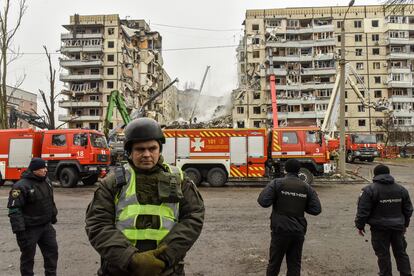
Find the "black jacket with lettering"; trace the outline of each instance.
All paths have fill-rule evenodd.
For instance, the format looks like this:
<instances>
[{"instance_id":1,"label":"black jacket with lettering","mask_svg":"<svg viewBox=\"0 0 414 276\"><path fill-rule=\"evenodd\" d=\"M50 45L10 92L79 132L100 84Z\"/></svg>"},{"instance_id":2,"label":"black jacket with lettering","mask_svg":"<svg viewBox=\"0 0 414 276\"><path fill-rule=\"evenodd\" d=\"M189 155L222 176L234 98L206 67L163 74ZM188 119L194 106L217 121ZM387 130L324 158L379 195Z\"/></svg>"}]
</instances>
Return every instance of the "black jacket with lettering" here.
<instances>
[{"instance_id":1,"label":"black jacket with lettering","mask_svg":"<svg viewBox=\"0 0 414 276\"><path fill-rule=\"evenodd\" d=\"M9 195L8 206L11 225L14 233L24 231L29 227L47 224L56 222L57 211L53 196L53 190L50 181L46 178L42 178L35 175L29 170L26 170L22 175L21 179L13 185Z\"/></svg>"},{"instance_id":2,"label":"black jacket with lettering","mask_svg":"<svg viewBox=\"0 0 414 276\"><path fill-rule=\"evenodd\" d=\"M307 222L304 216L305 212L312 215L317 215L321 213L321 206L320 201L316 193L312 187L300 179L296 174L288 173L285 178L272 180L263 190L258 197L258 202L261 206L266 208L272 206L271 223L271 228L274 233L283 234L305 235L307 230Z\"/></svg>"},{"instance_id":3,"label":"black jacket with lettering","mask_svg":"<svg viewBox=\"0 0 414 276\"><path fill-rule=\"evenodd\" d=\"M364 229L365 224L369 224L371 229L380 230L402 230L409 226L410 218L413 212L413 208L408 191L402 186L396 183L391 175L387 174L383 174L373 177L373 183L363 188L358 201L358 206L355 221L356 228L360 229Z\"/></svg>"}]
</instances>

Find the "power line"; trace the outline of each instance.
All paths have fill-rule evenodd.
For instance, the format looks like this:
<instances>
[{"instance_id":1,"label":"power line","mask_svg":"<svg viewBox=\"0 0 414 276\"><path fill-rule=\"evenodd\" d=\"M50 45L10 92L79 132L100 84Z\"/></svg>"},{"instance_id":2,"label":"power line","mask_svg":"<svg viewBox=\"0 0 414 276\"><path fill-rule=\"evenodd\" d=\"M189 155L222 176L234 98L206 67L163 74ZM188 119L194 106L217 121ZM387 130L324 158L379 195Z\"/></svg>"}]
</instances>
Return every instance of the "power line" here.
<instances>
[{"instance_id":1,"label":"power line","mask_svg":"<svg viewBox=\"0 0 414 276\"><path fill-rule=\"evenodd\" d=\"M169 51L180 51L191 50L210 49L229 48L238 46L238 44L233 44L235 45L222 45L204 46L196 47L176 48L156 49L153 50ZM43 52L20 52L19 55L45 55L45 53ZM59 52L51 52L48 54L57 55L61 55L61 53ZM15 54L16 53L10 52L6 53L9 55ZM140 50L146 50L144 49L140 48L142 49Z\"/></svg>"},{"instance_id":2,"label":"power line","mask_svg":"<svg viewBox=\"0 0 414 276\"><path fill-rule=\"evenodd\" d=\"M163 24L155 23L151 23L152 25L159 26L167 27L171 28L184 29L202 31L219 32L230 32L239 31L242 29L217 29L201 28L193 27L179 26Z\"/></svg>"}]
</instances>

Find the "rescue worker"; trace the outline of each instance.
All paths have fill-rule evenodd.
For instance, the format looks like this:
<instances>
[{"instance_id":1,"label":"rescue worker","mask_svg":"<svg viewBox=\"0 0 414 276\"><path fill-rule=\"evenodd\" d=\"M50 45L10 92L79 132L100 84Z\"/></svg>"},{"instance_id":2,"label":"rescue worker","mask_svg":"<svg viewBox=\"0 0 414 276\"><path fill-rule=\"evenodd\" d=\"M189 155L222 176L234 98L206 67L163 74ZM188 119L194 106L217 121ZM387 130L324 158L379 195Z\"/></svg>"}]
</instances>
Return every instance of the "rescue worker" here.
<instances>
[{"instance_id":1,"label":"rescue worker","mask_svg":"<svg viewBox=\"0 0 414 276\"><path fill-rule=\"evenodd\" d=\"M384 276L388 276L392 275L392 270L390 252L389 248L392 247L398 270L402 276L412 275L411 270L409 257L406 252L407 244L405 238L405 234L410 222L410 218L413 212L413 208L408 191L402 186L396 183L394 179L390 174L389 168L384 165L379 165L374 168L374 174L373 183L363 188L358 201L358 206L355 221L355 225L358 230L359 235L365 236L365 225L369 223L371 230L371 242L378 260L379 275Z\"/></svg>"},{"instance_id":2,"label":"rescue worker","mask_svg":"<svg viewBox=\"0 0 414 276\"><path fill-rule=\"evenodd\" d=\"M86 213L86 231L92 245L101 256L101 266L97 275L112 275L116 276L131 275L145 276L168 275L184 275L184 265L183 260L186 254L200 235L204 219L204 204L201 196L194 184L189 178L185 177L180 169L166 164L161 153L165 138L159 125L155 120L148 118L140 118L134 120L127 125L124 131L125 135L124 148L128 156L128 164L123 167L119 167L102 180Z\"/></svg>"},{"instance_id":3,"label":"rescue worker","mask_svg":"<svg viewBox=\"0 0 414 276\"><path fill-rule=\"evenodd\" d=\"M321 213L321 205L318 196L312 187L300 179L298 175L301 165L299 161L295 159L289 159L285 164L285 169L287 173L284 178L272 180L263 190L258 197L258 202L261 206L266 208L272 206L271 223L271 240L269 256L269 261L267 269L267 276L274 276L279 274L282 261L285 255L287 264L287 275L292 276L300 275L301 267L302 250L307 227L307 222L304 215L305 212L312 215L317 215Z\"/></svg>"},{"instance_id":4,"label":"rescue worker","mask_svg":"<svg viewBox=\"0 0 414 276\"><path fill-rule=\"evenodd\" d=\"M57 222L57 209L54 201L52 185L47 176L46 162L40 158L33 158L30 163L28 169L22 174L21 179L12 186L8 200L9 216L13 233L15 233L18 245L21 251L20 264L20 271L22 276L33 276L34 259L36 250L36 245L38 245L42 253L44 261L45 276L56 276L58 256L58 247L56 239L56 232L52 225Z\"/></svg>"}]
</instances>

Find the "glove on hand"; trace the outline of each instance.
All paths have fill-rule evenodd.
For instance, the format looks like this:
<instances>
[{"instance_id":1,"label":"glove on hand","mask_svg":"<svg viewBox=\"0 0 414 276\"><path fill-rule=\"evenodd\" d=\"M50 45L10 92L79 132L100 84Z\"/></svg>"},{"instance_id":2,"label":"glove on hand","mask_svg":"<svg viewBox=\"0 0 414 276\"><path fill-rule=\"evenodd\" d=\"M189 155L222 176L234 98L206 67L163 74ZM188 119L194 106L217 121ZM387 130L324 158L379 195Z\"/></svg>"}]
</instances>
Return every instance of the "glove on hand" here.
<instances>
[{"instance_id":1,"label":"glove on hand","mask_svg":"<svg viewBox=\"0 0 414 276\"><path fill-rule=\"evenodd\" d=\"M154 250L144 252L136 253L132 256L129 265L129 267L132 272L134 276L157 276L161 274L165 267L165 263L161 260L156 258L167 249L167 245L162 245L161 247Z\"/></svg>"}]
</instances>

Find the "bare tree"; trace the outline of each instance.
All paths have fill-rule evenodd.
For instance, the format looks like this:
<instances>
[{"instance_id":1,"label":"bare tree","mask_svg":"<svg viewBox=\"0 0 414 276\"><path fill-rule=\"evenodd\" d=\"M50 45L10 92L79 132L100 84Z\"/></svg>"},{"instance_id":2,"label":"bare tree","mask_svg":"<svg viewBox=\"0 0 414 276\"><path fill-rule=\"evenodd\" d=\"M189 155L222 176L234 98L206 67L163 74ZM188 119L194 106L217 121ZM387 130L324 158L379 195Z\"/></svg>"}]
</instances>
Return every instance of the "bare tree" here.
<instances>
[{"instance_id":1,"label":"bare tree","mask_svg":"<svg viewBox=\"0 0 414 276\"><path fill-rule=\"evenodd\" d=\"M7 84L6 86L7 78L7 71L9 64L16 60L20 55L19 50L15 51L11 48L13 39L21 24L22 19L25 13L27 8L26 4L26 0L19 0L18 2L16 22L15 21L14 25L9 26L11 8L12 6L11 2L15 3L16 1L4 0L3 8L0 12L0 58L0 83L1 81L0 90L0 129L8 128L7 111L7 104L8 100L7 91Z\"/></svg>"},{"instance_id":2,"label":"bare tree","mask_svg":"<svg viewBox=\"0 0 414 276\"><path fill-rule=\"evenodd\" d=\"M46 110L43 110L46 116L47 121L48 129L54 129L56 128L55 123L55 101L57 97L60 93L59 92L56 96L55 93L55 87L56 69L53 68L51 59L51 55L48 51L46 46L44 45L43 47L48 60L49 66L49 88L50 92L49 95L49 99L47 99L45 94L43 90L39 89L42 99L46 107Z\"/></svg>"}]
</instances>

